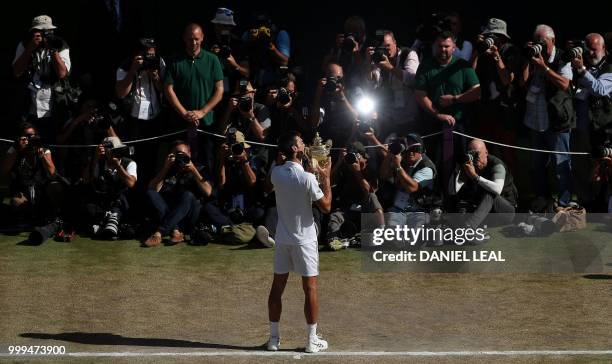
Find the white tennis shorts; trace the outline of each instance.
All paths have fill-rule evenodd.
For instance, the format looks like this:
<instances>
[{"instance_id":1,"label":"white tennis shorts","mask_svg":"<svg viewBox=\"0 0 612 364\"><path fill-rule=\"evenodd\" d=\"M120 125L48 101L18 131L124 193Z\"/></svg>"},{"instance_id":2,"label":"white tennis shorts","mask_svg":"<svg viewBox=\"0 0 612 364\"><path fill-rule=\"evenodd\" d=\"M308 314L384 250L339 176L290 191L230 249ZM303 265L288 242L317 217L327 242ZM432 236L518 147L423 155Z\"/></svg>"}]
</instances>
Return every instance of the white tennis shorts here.
<instances>
[{"instance_id":1,"label":"white tennis shorts","mask_svg":"<svg viewBox=\"0 0 612 364\"><path fill-rule=\"evenodd\" d=\"M291 271L299 274L304 277L311 277L318 276L319 255L317 242L308 243L303 245L283 244L278 242L275 246L274 265L274 274L285 274Z\"/></svg>"}]
</instances>

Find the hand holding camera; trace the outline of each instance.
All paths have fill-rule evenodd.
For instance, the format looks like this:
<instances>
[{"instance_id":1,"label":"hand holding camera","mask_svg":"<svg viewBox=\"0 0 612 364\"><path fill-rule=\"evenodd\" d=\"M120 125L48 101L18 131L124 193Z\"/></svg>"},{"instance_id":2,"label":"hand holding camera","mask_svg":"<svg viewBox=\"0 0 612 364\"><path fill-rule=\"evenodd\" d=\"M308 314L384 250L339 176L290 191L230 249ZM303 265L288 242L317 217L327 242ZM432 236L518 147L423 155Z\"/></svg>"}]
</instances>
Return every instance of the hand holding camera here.
<instances>
[{"instance_id":1,"label":"hand holding camera","mask_svg":"<svg viewBox=\"0 0 612 364\"><path fill-rule=\"evenodd\" d=\"M139 70L140 70L144 62L144 57L143 59L142 55L137 55L133 58L130 71L131 73L135 73Z\"/></svg>"}]
</instances>

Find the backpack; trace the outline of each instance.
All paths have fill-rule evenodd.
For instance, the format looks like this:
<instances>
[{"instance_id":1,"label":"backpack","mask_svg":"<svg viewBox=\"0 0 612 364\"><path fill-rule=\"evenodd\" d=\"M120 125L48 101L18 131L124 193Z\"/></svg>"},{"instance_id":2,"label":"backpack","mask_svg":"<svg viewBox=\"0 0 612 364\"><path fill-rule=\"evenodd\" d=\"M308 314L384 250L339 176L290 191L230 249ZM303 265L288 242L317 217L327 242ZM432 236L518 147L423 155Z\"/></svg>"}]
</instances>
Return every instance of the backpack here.
<instances>
[{"instance_id":1,"label":"backpack","mask_svg":"<svg viewBox=\"0 0 612 364\"><path fill-rule=\"evenodd\" d=\"M256 230L251 223L242 223L240 224L223 227L221 231L221 236L220 241L226 243L236 245L240 245L249 243L255 236Z\"/></svg>"}]
</instances>

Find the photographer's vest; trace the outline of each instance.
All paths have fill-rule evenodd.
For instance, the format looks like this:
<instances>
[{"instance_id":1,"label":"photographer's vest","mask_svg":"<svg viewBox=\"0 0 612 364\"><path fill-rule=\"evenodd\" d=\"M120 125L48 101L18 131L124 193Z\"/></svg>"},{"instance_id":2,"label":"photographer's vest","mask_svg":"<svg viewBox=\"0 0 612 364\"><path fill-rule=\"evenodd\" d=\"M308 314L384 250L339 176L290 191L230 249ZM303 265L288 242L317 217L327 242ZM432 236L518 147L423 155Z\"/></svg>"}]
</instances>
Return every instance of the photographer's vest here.
<instances>
[{"instance_id":1,"label":"photographer's vest","mask_svg":"<svg viewBox=\"0 0 612 364\"><path fill-rule=\"evenodd\" d=\"M413 198L420 207L426 208L430 207L433 194L433 189L434 183L432 183L431 186L428 186L421 188L420 185L416 192L411 193ZM433 172L433 176L432 180L435 182L437 174L437 170L435 164L429 159L427 155L422 154L422 158L420 162L415 168L412 168L409 174L413 179L417 172L424 168L430 167Z\"/></svg>"},{"instance_id":2,"label":"photographer's vest","mask_svg":"<svg viewBox=\"0 0 612 364\"><path fill-rule=\"evenodd\" d=\"M551 81L545 80L546 90L546 96L548 107L548 116L551 130L558 132L566 131L575 127L577 118L574 108L573 101L573 91L571 87L567 90L561 90L550 82ZM563 50L556 48L555 56L552 62L549 63L546 59L546 65L556 72L560 69L563 62Z\"/></svg>"},{"instance_id":3,"label":"photographer's vest","mask_svg":"<svg viewBox=\"0 0 612 364\"><path fill-rule=\"evenodd\" d=\"M408 211L428 211L430 207L434 204L434 182L429 186L421 187L420 184L417 191L410 193L406 192L403 188L396 186L396 193L394 207ZM421 170L428 167L433 171L433 176L432 180L435 181L437 173L435 164L423 153L422 157L415 167L409 169L407 173L412 179ZM409 200L406 201L407 198L412 200L411 204ZM397 188L401 188L399 191Z\"/></svg>"},{"instance_id":4,"label":"photographer's vest","mask_svg":"<svg viewBox=\"0 0 612 364\"><path fill-rule=\"evenodd\" d=\"M612 126L612 95L607 95L600 97L591 94L588 101L589 105L589 119L591 122L592 127L595 132ZM596 68L597 70L596 74L591 74L596 78L600 77L603 74L612 73L612 64L608 62L607 55Z\"/></svg>"},{"instance_id":5,"label":"photographer's vest","mask_svg":"<svg viewBox=\"0 0 612 364\"><path fill-rule=\"evenodd\" d=\"M69 75L62 79L59 78L53 67L51 56L47 50L45 57L41 57L38 51L33 54L30 66L28 72L28 84L34 84L34 78L35 74L39 74L39 79L41 83L40 88L50 88L51 92L50 108L52 113L57 116L59 120L67 118L73 107L77 104L80 90L72 87L69 81ZM60 52L69 49L68 45L64 40L60 38L62 42L62 47L56 52ZM32 92L32 89L28 89Z\"/></svg>"},{"instance_id":6,"label":"photographer's vest","mask_svg":"<svg viewBox=\"0 0 612 364\"><path fill-rule=\"evenodd\" d=\"M382 101L390 107L397 108L401 108L406 107L407 102L406 100L406 92L403 80L399 80L390 72L381 72L381 77L380 90ZM408 56L412 49L405 47L398 47L398 54L395 59L389 60L393 67L402 70Z\"/></svg>"}]
</instances>

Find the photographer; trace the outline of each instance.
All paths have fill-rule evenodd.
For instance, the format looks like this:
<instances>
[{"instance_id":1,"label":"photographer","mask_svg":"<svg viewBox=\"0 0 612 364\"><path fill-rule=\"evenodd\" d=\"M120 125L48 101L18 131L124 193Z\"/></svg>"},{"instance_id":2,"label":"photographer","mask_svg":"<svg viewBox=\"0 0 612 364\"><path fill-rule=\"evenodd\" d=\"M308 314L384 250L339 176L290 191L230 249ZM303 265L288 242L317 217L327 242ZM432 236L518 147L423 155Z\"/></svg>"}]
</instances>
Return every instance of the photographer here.
<instances>
[{"instance_id":1,"label":"photographer","mask_svg":"<svg viewBox=\"0 0 612 364\"><path fill-rule=\"evenodd\" d=\"M250 76L254 83L257 87L264 88L278 81L280 75L278 71L280 67L285 67L289 64L290 52L290 38L288 32L284 30L279 30L266 13L261 12L254 14L251 26L242 38L245 40L245 49L249 64L248 65Z\"/></svg>"},{"instance_id":2,"label":"photographer","mask_svg":"<svg viewBox=\"0 0 612 364\"><path fill-rule=\"evenodd\" d=\"M399 48L393 32L387 30L376 32L381 39L377 47L369 47L367 55L372 62L373 68L370 74L370 79L374 81L379 103L383 105L380 109L379 118L384 123L381 127L380 134L383 138L393 132L406 132L415 130L417 126L418 109L412 88L419 63L417 53L408 48Z\"/></svg>"},{"instance_id":3,"label":"photographer","mask_svg":"<svg viewBox=\"0 0 612 364\"><path fill-rule=\"evenodd\" d=\"M131 140L157 136L161 134L162 128L160 115L163 91L163 84L162 80L165 72L165 61L159 56L157 42L152 38L140 38L131 59L126 60L116 71L115 95L122 100L129 116L124 125L125 134L121 134ZM138 148L135 158L139 167L139 172L143 181L147 181L154 173L157 151L155 145L151 143L138 144Z\"/></svg>"},{"instance_id":4,"label":"photographer","mask_svg":"<svg viewBox=\"0 0 612 364\"><path fill-rule=\"evenodd\" d=\"M56 170L52 156L51 151L43 146L41 138L32 124L25 123L20 126L21 131L14 145L9 148L2 162L2 174L9 177L10 206L13 213L9 216L18 220L22 217L25 221L37 224L45 224L57 217L62 199L63 186L56 178Z\"/></svg>"},{"instance_id":5,"label":"photographer","mask_svg":"<svg viewBox=\"0 0 612 364\"><path fill-rule=\"evenodd\" d=\"M571 92L571 82L573 75L570 63L564 60L563 51L555 46L555 34L552 28L546 25L538 25L535 29L532 42L528 42L525 48L525 54L527 58L518 81L527 91L524 124L529 130L532 148L552 150L559 152L570 152L570 130L576 126L576 119ZM559 206L567 206L571 198L570 184L571 168L571 160L569 154L562 154L534 153L532 158L533 176L535 183L535 195L546 199L550 197L547 168L549 158L554 158L556 186Z\"/></svg>"},{"instance_id":6,"label":"photographer","mask_svg":"<svg viewBox=\"0 0 612 364\"><path fill-rule=\"evenodd\" d=\"M334 62L327 65L325 77L319 80L310 113L310 122L313 128L318 128L323 139L331 139L334 145L348 145L356 132L358 114L345 93L343 68Z\"/></svg>"},{"instance_id":7,"label":"photographer","mask_svg":"<svg viewBox=\"0 0 612 364\"><path fill-rule=\"evenodd\" d=\"M518 195L512 176L500 159L488 153L485 143L479 139L474 139L469 143L464 163L457 166L454 177L449 184L450 194L456 196L458 210L471 213L464 224L470 227L479 227L490 213L496 213L492 223L502 225L512 223L514 216Z\"/></svg>"},{"instance_id":8,"label":"photographer","mask_svg":"<svg viewBox=\"0 0 612 364\"><path fill-rule=\"evenodd\" d=\"M471 62L481 84L486 86L481 88L481 101L476 108L476 125L472 128L476 134L482 137L511 145L516 145L516 126L519 120L517 90L515 86L517 76L520 72L520 49L512 44L508 35L506 22L500 19L490 18L482 29L482 33L478 35L475 48L471 56ZM495 147L498 155L502 155L508 167L512 170L515 165L513 151L508 148L499 148Z\"/></svg>"},{"instance_id":9,"label":"photographer","mask_svg":"<svg viewBox=\"0 0 612 364\"><path fill-rule=\"evenodd\" d=\"M128 190L134 188L137 180L137 163L130 158L130 150L117 136L105 137L101 143L96 149L90 165L86 180L89 192L85 199L86 212L89 219L87 227L92 228L93 235L99 235L105 239L114 240L118 238L120 222L127 214L129 206L128 201Z\"/></svg>"},{"instance_id":10,"label":"photographer","mask_svg":"<svg viewBox=\"0 0 612 364\"><path fill-rule=\"evenodd\" d=\"M264 142L272 123L271 122L269 110L265 105L255 102L255 95L256 91L248 80L241 80L236 91L228 102L228 106L220 121L223 130L230 128L235 128L244 135L246 139L258 142ZM262 147L254 147L251 151L251 156L256 157L259 168L263 168L267 165L268 155L267 149Z\"/></svg>"},{"instance_id":11,"label":"photographer","mask_svg":"<svg viewBox=\"0 0 612 364\"><path fill-rule=\"evenodd\" d=\"M585 150L601 148L610 142L612 131L612 64L608 59L604 39L600 34L592 33L587 35L583 46L578 46L569 50L571 61L576 77L575 81L578 88L575 95L576 100L577 126L576 135L590 141L585 143ZM589 174L579 172L582 166L576 162L577 189L577 194L587 203L596 198L597 189L593 189L589 182L582 177Z\"/></svg>"},{"instance_id":12,"label":"photographer","mask_svg":"<svg viewBox=\"0 0 612 364\"><path fill-rule=\"evenodd\" d=\"M179 140L174 142L170 152L167 156L163 166L157 175L149 184L147 195L155 213L155 219L158 224L155 231L143 244L147 247L153 247L161 245L163 236L170 234L170 244L179 244L185 240L185 233L190 233L200 218L201 200L210 197L213 188L204 173L204 167L193 163L191 156L191 152L187 143Z\"/></svg>"},{"instance_id":13,"label":"photographer","mask_svg":"<svg viewBox=\"0 0 612 364\"><path fill-rule=\"evenodd\" d=\"M214 31L211 37L207 41L210 51L218 56L223 70L224 78L224 91L227 96L231 89L231 85L235 85L241 78L249 78L249 73L248 60L244 58L242 40L231 32L236 26L233 16L235 12L226 8L218 8L214 17L211 21L214 27Z\"/></svg>"},{"instance_id":14,"label":"photographer","mask_svg":"<svg viewBox=\"0 0 612 364\"><path fill-rule=\"evenodd\" d=\"M385 157L380 168L380 175L381 181L391 183L394 187L394 193L392 205L386 211L386 224L391 226L402 225L418 227L427 222L426 215L431 207L430 202L434 192L434 185L437 174L436 167L425 153L423 141L418 134L409 134L405 137L396 139L389 145L388 149L380 149Z\"/></svg>"},{"instance_id":15,"label":"photographer","mask_svg":"<svg viewBox=\"0 0 612 364\"><path fill-rule=\"evenodd\" d=\"M335 198L332 203L332 211L329 219L327 233L327 243L332 250L337 250L347 246L346 241L361 231L361 213L374 213L381 215L379 219L383 221L383 209L375 193L378 186L378 177L374 168L368 164L368 155L362 143L354 142L341 151L339 162L334 167L332 174L332 182L339 190L333 194ZM343 237L345 242L341 240Z\"/></svg>"},{"instance_id":16,"label":"photographer","mask_svg":"<svg viewBox=\"0 0 612 364\"><path fill-rule=\"evenodd\" d=\"M116 137L114 126L122 120L118 112L112 113L109 106L98 99L84 93L79 100L79 112L73 117L68 119L58 134L56 139L59 144L77 145L82 144L88 145L93 144L106 137ZM88 155L78 148L66 148L58 150L59 168L63 175L73 182L77 181L83 177L83 168L87 166L90 160Z\"/></svg>"},{"instance_id":17,"label":"photographer","mask_svg":"<svg viewBox=\"0 0 612 364\"><path fill-rule=\"evenodd\" d=\"M277 83L275 88L269 88L266 98L266 105L270 111L270 117L272 123L267 140L272 141L276 141L282 135L290 131L298 131L307 140L311 139L314 135L314 129L309 122L309 108L304 103L303 99L298 92L295 76L289 72L286 77L283 78Z\"/></svg>"},{"instance_id":18,"label":"photographer","mask_svg":"<svg viewBox=\"0 0 612 364\"><path fill-rule=\"evenodd\" d=\"M216 227L245 223L243 222L256 223L263 218L264 212L260 199L259 190L255 187L258 180L257 175L258 171L250 153L251 146L245 142L244 134L230 127L226 143L222 144L218 153L217 172L217 191L216 201L205 205L206 212Z\"/></svg>"},{"instance_id":19,"label":"photographer","mask_svg":"<svg viewBox=\"0 0 612 364\"><path fill-rule=\"evenodd\" d=\"M56 106L60 106L61 96L57 89L67 93L67 82L61 82L67 79L71 66L69 47L65 41L54 34L57 27L53 25L50 16L41 15L34 18L29 32L29 37L18 45L13 63L13 74L18 78L24 78L26 91L29 95L29 103L24 113L39 131L44 140L53 140L57 121L55 117L68 110L56 110Z\"/></svg>"},{"instance_id":20,"label":"photographer","mask_svg":"<svg viewBox=\"0 0 612 364\"><path fill-rule=\"evenodd\" d=\"M454 163L453 159L454 145L460 146L465 145L465 140L461 137L456 137L452 134L453 130L464 132L467 126L467 104L480 100L480 83L476 74L468 62L453 55L455 47L454 36L451 32L445 31L436 36L434 46L434 58L425 60L418 68L415 83L415 95L418 105L427 113L426 122L427 132L443 130L442 143L437 144L436 157L437 165L442 167L442 184L446 185L450 176Z\"/></svg>"}]
</instances>

